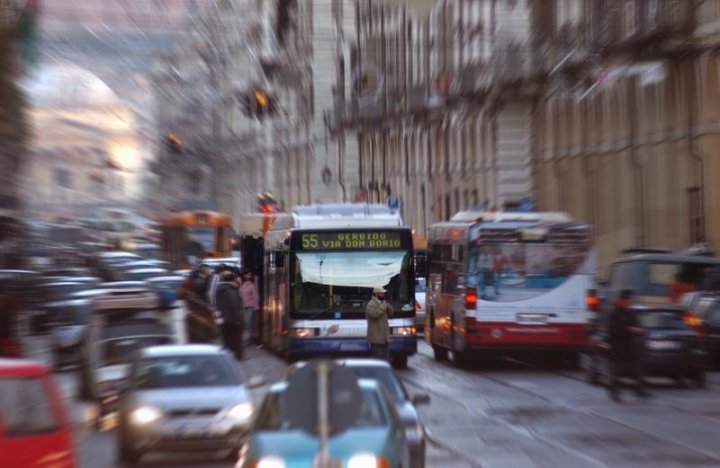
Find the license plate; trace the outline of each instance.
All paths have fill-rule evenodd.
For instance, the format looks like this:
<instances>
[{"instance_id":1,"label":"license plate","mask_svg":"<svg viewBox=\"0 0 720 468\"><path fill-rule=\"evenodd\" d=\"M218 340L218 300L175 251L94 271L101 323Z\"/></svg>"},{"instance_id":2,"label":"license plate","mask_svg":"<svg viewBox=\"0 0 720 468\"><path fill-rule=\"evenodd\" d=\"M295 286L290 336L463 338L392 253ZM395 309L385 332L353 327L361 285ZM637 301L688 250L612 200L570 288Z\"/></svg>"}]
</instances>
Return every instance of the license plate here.
<instances>
[{"instance_id":1,"label":"license plate","mask_svg":"<svg viewBox=\"0 0 720 468\"><path fill-rule=\"evenodd\" d=\"M649 349L656 350L663 350L676 349L679 347L679 343L672 341L648 341L647 346Z\"/></svg>"},{"instance_id":2,"label":"license plate","mask_svg":"<svg viewBox=\"0 0 720 468\"><path fill-rule=\"evenodd\" d=\"M341 343L340 348L341 351L366 351L366 347L362 344L358 343Z\"/></svg>"},{"instance_id":3,"label":"license plate","mask_svg":"<svg viewBox=\"0 0 720 468\"><path fill-rule=\"evenodd\" d=\"M522 314L517 314L517 323L542 324L547 323L548 317L546 314L539 314L526 313Z\"/></svg>"},{"instance_id":4,"label":"license plate","mask_svg":"<svg viewBox=\"0 0 720 468\"><path fill-rule=\"evenodd\" d=\"M211 424L184 424L176 430L176 435L179 437L201 437L210 434L211 430Z\"/></svg>"}]
</instances>

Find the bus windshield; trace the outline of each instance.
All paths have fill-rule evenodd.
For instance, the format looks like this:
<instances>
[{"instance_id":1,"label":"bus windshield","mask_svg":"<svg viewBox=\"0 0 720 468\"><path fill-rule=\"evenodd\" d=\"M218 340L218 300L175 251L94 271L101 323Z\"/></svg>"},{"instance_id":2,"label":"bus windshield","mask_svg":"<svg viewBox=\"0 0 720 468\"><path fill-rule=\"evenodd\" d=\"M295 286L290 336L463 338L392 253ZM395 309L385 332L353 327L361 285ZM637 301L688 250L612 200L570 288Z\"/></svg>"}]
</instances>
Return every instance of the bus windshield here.
<instances>
[{"instance_id":1,"label":"bus windshield","mask_svg":"<svg viewBox=\"0 0 720 468\"><path fill-rule=\"evenodd\" d=\"M215 239L216 227L188 227L188 233L191 240L200 244L207 251L213 251L215 246Z\"/></svg>"},{"instance_id":2,"label":"bus windshield","mask_svg":"<svg viewBox=\"0 0 720 468\"><path fill-rule=\"evenodd\" d=\"M386 299L398 308L411 302L414 278L412 274L413 253L409 251L346 251L316 252L293 253L294 280L293 297L294 311L302 313L320 313L324 311L336 311L364 313L374 287L383 287L387 290Z\"/></svg>"}]
</instances>

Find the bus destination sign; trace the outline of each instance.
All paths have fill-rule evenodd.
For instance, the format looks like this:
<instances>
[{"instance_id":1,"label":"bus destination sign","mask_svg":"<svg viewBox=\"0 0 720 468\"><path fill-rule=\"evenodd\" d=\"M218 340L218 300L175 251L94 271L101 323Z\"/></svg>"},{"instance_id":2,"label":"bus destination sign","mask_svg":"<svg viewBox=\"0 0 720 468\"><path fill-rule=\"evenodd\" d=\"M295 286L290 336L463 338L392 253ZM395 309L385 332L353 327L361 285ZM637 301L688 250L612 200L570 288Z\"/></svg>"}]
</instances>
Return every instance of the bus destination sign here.
<instances>
[{"instance_id":1,"label":"bus destination sign","mask_svg":"<svg viewBox=\"0 0 720 468\"><path fill-rule=\"evenodd\" d=\"M346 232L338 231L333 232L325 232L303 233L299 235L300 241L296 247L302 250L333 250L356 249L397 249L402 247L402 233L399 231L368 231L356 232L350 231Z\"/></svg>"}]
</instances>

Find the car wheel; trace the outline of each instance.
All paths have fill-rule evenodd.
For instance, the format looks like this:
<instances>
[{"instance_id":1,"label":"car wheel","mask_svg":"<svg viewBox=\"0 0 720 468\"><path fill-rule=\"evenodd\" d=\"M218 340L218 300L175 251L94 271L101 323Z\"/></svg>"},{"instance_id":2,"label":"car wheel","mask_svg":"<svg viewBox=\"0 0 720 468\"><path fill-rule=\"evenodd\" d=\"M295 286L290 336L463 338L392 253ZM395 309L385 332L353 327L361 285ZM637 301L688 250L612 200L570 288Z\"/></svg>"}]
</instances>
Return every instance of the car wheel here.
<instances>
[{"instance_id":1,"label":"car wheel","mask_svg":"<svg viewBox=\"0 0 720 468\"><path fill-rule=\"evenodd\" d=\"M125 466L131 466L137 464L142 456L142 453L133 446L132 441L126 432L121 429L119 438L120 437L118 449L118 461Z\"/></svg>"},{"instance_id":2,"label":"car wheel","mask_svg":"<svg viewBox=\"0 0 720 468\"><path fill-rule=\"evenodd\" d=\"M693 381L697 389L698 388L703 389L707 387L707 385L706 374L704 370L698 370L693 377Z\"/></svg>"},{"instance_id":3,"label":"car wheel","mask_svg":"<svg viewBox=\"0 0 720 468\"><path fill-rule=\"evenodd\" d=\"M457 368L461 369L465 369L469 368L470 360L467 352L457 351L452 351L452 359L453 365Z\"/></svg>"},{"instance_id":4,"label":"car wheel","mask_svg":"<svg viewBox=\"0 0 720 468\"><path fill-rule=\"evenodd\" d=\"M676 386L676 387L680 388L684 388L686 386L684 378L681 376L674 376L673 379Z\"/></svg>"},{"instance_id":5,"label":"car wheel","mask_svg":"<svg viewBox=\"0 0 720 468\"><path fill-rule=\"evenodd\" d=\"M395 355L397 356L392 356L391 359L393 366L400 369L404 369L408 367L408 356L406 355Z\"/></svg>"},{"instance_id":6,"label":"car wheel","mask_svg":"<svg viewBox=\"0 0 720 468\"><path fill-rule=\"evenodd\" d=\"M440 362L446 361L448 357L448 350L437 345L432 346L433 350L433 354L435 361Z\"/></svg>"},{"instance_id":7,"label":"car wheel","mask_svg":"<svg viewBox=\"0 0 720 468\"><path fill-rule=\"evenodd\" d=\"M587 358L586 375L586 379L588 383L594 386L600 385L600 375L597 369L595 364L595 360L591 357Z\"/></svg>"}]
</instances>

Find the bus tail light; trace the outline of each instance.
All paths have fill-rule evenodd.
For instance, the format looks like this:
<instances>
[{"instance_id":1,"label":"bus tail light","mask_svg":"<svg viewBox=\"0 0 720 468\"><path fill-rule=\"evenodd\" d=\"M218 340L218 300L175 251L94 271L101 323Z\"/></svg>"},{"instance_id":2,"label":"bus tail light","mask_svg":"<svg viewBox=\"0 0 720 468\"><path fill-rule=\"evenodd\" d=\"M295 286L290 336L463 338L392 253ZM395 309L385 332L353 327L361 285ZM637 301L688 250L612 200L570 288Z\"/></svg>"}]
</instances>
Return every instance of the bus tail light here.
<instances>
[{"instance_id":1,"label":"bus tail light","mask_svg":"<svg viewBox=\"0 0 720 468\"><path fill-rule=\"evenodd\" d=\"M477 293L475 288L467 288L465 292L465 310L475 310L477 303Z\"/></svg>"},{"instance_id":2,"label":"bus tail light","mask_svg":"<svg viewBox=\"0 0 720 468\"><path fill-rule=\"evenodd\" d=\"M588 289L586 296L586 306L588 311L594 312L598 312L600 309L600 299L597 295L597 291L594 289Z\"/></svg>"}]
</instances>

